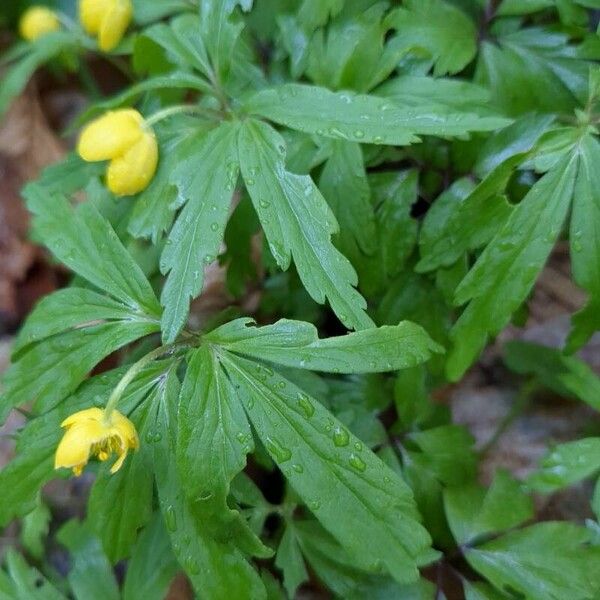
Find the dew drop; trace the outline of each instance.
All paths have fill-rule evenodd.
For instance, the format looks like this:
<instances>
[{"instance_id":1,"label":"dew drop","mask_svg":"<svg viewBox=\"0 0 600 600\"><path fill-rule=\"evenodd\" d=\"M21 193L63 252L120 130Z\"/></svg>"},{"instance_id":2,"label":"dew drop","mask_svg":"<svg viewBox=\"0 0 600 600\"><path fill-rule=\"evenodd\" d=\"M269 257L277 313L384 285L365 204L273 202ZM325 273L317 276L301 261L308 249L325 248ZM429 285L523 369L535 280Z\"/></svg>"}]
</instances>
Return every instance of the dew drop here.
<instances>
[{"instance_id":1,"label":"dew drop","mask_svg":"<svg viewBox=\"0 0 600 600\"><path fill-rule=\"evenodd\" d=\"M197 562L192 556L189 556L185 558L184 563L185 570L193 574L198 574L200 571L200 569Z\"/></svg>"},{"instance_id":2,"label":"dew drop","mask_svg":"<svg viewBox=\"0 0 600 600\"><path fill-rule=\"evenodd\" d=\"M314 415L315 409L309 398L304 394L300 393L298 396L298 400L297 403L306 418L310 418Z\"/></svg>"},{"instance_id":3,"label":"dew drop","mask_svg":"<svg viewBox=\"0 0 600 600\"><path fill-rule=\"evenodd\" d=\"M366 468L366 465L364 461L358 456L354 454L351 454L349 459L349 463L352 468L359 472L364 472Z\"/></svg>"},{"instance_id":4,"label":"dew drop","mask_svg":"<svg viewBox=\"0 0 600 600\"><path fill-rule=\"evenodd\" d=\"M339 447L343 447L349 445L349 435L347 431L342 427L339 426L334 429L333 435L333 439L335 446Z\"/></svg>"},{"instance_id":5,"label":"dew drop","mask_svg":"<svg viewBox=\"0 0 600 600\"><path fill-rule=\"evenodd\" d=\"M169 506L166 510L165 515L165 522L168 530L174 533L177 529L177 525L176 514L173 506Z\"/></svg>"},{"instance_id":6,"label":"dew drop","mask_svg":"<svg viewBox=\"0 0 600 600\"><path fill-rule=\"evenodd\" d=\"M356 139L360 139L364 138L364 134L365 135L363 130L358 129L354 131L354 137L358 138Z\"/></svg>"},{"instance_id":7,"label":"dew drop","mask_svg":"<svg viewBox=\"0 0 600 600\"><path fill-rule=\"evenodd\" d=\"M218 232L219 227L218 223L214 222L213 222L210 227L212 231L216 232L217 230Z\"/></svg>"},{"instance_id":8,"label":"dew drop","mask_svg":"<svg viewBox=\"0 0 600 600\"><path fill-rule=\"evenodd\" d=\"M267 449L274 457L278 463L283 463L291 459L292 453L289 449L285 447L278 441L272 437L268 437L265 444Z\"/></svg>"},{"instance_id":9,"label":"dew drop","mask_svg":"<svg viewBox=\"0 0 600 600\"><path fill-rule=\"evenodd\" d=\"M373 143L378 144L382 144L384 140L384 138L383 137L378 135L373 138Z\"/></svg>"},{"instance_id":10,"label":"dew drop","mask_svg":"<svg viewBox=\"0 0 600 600\"><path fill-rule=\"evenodd\" d=\"M298 464L294 464L293 463L292 468L295 472L300 474L304 472L304 469L302 465Z\"/></svg>"},{"instance_id":11,"label":"dew drop","mask_svg":"<svg viewBox=\"0 0 600 600\"><path fill-rule=\"evenodd\" d=\"M262 199L260 200L259 201L259 206L262 208L267 208L270 206L270 202L268 200Z\"/></svg>"},{"instance_id":12,"label":"dew drop","mask_svg":"<svg viewBox=\"0 0 600 600\"><path fill-rule=\"evenodd\" d=\"M360 442L355 442L354 446L357 451L362 451L363 447L362 443Z\"/></svg>"},{"instance_id":13,"label":"dew drop","mask_svg":"<svg viewBox=\"0 0 600 600\"><path fill-rule=\"evenodd\" d=\"M318 510L321 506L321 502L317 501L311 501L308 506L309 506L310 510L314 511Z\"/></svg>"},{"instance_id":14,"label":"dew drop","mask_svg":"<svg viewBox=\"0 0 600 600\"><path fill-rule=\"evenodd\" d=\"M249 186L253 186L255 184L255 180L251 178L247 178L249 179L246 179L246 185Z\"/></svg>"},{"instance_id":15,"label":"dew drop","mask_svg":"<svg viewBox=\"0 0 600 600\"><path fill-rule=\"evenodd\" d=\"M156 432L153 437L153 442L156 443L160 442L162 439L162 435L160 432Z\"/></svg>"},{"instance_id":16,"label":"dew drop","mask_svg":"<svg viewBox=\"0 0 600 600\"><path fill-rule=\"evenodd\" d=\"M203 258L205 264L209 264L215 260L215 258L213 255L207 254L206 256L205 254L204 260Z\"/></svg>"}]
</instances>

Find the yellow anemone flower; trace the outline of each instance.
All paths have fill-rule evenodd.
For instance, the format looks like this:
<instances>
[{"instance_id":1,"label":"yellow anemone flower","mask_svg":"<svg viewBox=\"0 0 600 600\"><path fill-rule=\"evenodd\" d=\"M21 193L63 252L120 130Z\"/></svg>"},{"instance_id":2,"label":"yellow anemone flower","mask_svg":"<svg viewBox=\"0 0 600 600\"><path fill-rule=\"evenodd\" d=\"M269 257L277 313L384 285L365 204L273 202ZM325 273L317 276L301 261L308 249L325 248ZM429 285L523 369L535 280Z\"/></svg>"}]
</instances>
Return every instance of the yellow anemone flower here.
<instances>
[{"instance_id":1,"label":"yellow anemone flower","mask_svg":"<svg viewBox=\"0 0 600 600\"><path fill-rule=\"evenodd\" d=\"M43 6L32 6L21 16L19 24L19 30L22 37L28 41L33 41L50 32L57 31L60 27L60 22L55 12Z\"/></svg>"},{"instance_id":2,"label":"yellow anemone flower","mask_svg":"<svg viewBox=\"0 0 600 600\"><path fill-rule=\"evenodd\" d=\"M107 185L113 193L120 196L136 194L147 187L155 173L158 161L158 145L153 132L146 124L140 113L133 109L122 109L111 111L93 121L85 127L80 136L77 151L84 160L90 162L111 160L107 173Z\"/></svg>"},{"instance_id":3,"label":"yellow anemone flower","mask_svg":"<svg viewBox=\"0 0 600 600\"><path fill-rule=\"evenodd\" d=\"M131 0L80 0L79 7L80 22L88 34L97 38L100 49L107 52L115 48L119 43L132 19L133 11Z\"/></svg>"},{"instance_id":4,"label":"yellow anemone flower","mask_svg":"<svg viewBox=\"0 0 600 600\"><path fill-rule=\"evenodd\" d=\"M66 431L56 450L55 459L55 468L71 468L76 476L80 475L91 456L96 456L102 461L107 460L113 453L117 455L117 459L110 469L111 473L118 471L122 465L130 448L136 450L139 446L139 440L135 427L131 421L116 410L112 410L107 416L106 411L99 408L89 408L73 414L63 421L61 425Z\"/></svg>"}]
</instances>

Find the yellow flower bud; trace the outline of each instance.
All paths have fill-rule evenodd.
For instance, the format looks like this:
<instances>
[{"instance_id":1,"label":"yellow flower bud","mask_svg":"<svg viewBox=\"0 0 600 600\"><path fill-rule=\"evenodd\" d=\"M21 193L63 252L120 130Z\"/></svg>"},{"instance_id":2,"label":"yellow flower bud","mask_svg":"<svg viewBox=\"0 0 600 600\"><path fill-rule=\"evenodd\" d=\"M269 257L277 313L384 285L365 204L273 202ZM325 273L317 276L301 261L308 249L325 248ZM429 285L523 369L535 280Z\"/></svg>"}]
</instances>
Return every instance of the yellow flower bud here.
<instances>
[{"instance_id":1,"label":"yellow flower bud","mask_svg":"<svg viewBox=\"0 0 600 600\"><path fill-rule=\"evenodd\" d=\"M121 40L132 18L133 10L131 0L80 0L79 7L80 22L87 33L98 38L99 47L104 51L109 51L115 48Z\"/></svg>"},{"instance_id":2,"label":"yellow flower bud","mask_svg":"<svg viewBox=\"0 0 600 600\"><path fill-rule=\"evenodd\" d=\"M158 160L158 147L156 139L151 129L147 127L141 114L133 109L123 109L109 112L88 124L81 134L78 145L78 153L85 160L91 162L106 160L111 160L107 173L107 185L115 195L129 195L138 193L147 187L155 173Z\"/></svg>"},{"instance_id":3,"label":"yellow flower bud","mask_svg":"<svg viewBox=\"0 0 600 600\"><path fill-rule=\"evenodd\" d=\"M120 469L130 449L136 450L139 446L139 440L135 427L131 421L116 410L112 410L109 414L99 408L89 408L73 414L62 422L61 426L66 430L62 439L57 448L55 456L55 468L71 468L76 476L80 475L91 456L97 456L101 461L105 461L113 454L117 454L117 459L110 469L112 474Z\"/></svg>"},{"instance_id":4,"label":"yellow flower bud","mask_svg":"<svg viewBox=\"0 0 600 600\"><path fill-rule=\"evenodd\" d=\"M138 193L147 187L156 170L158 159L158 148L155 136L150 132L145 132L139 140L122 156L112 160L107 171L107 184L110 191L116 195L130 195Z\"/></svg>"},{"instance_id":5,"label":"yellow flower bud","mask_svg":"<svg viewBox=\"0 0 600 600\"><path fill-rule=\"evenodd\" d=\"M43 6L34 6L26 10L21 17L19 24L19 30L22 37L28 41L33 41L46 34L51 32L56 31L60 28L60 23L55 12Z\"/></svg>"}]
</instances>

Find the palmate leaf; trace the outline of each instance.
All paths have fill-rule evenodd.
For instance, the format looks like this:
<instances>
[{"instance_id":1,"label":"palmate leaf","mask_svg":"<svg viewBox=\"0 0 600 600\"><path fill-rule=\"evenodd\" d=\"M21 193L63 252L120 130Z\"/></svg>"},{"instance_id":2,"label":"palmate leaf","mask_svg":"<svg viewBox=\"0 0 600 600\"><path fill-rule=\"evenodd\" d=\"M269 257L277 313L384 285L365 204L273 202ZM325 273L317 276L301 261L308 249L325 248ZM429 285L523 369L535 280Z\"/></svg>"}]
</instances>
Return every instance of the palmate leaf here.
<instances>
[{"instance_id":1,"label":"palmate leaf","mask_svg":"<svg viewBox=\"0 0 600 600\"><path fill-rule=\"evenodd\" d=\"M332 138L364 143L399 145L406 145L420 141L418 135L429 135L445 137L463 136L471 131L490 131L506 125L510 122L503 118L482 116L472 113L461 112L438 105L427 104L416 107L398 106L392 100L350 92L334 92L322 87L290 83L262 90L249 97L243 105L247 111L293 129Z\"/></svg>"},{"instance_id":2,"label":"palmate leaf","mask_svg":"<svg viewBox=\"0 0 600 600\"><path fill-rule=\"evenodd\" d=\"M405 0L404 5L391 13L385 21L397 31L401 41L407 48L427 51L435 62L434 73L437 76L461 71L474 57L477 50L475 25L467 15L451 4L442 0Z\"/></svg>"},{"instance_id":3,"label":"palmate leaf","mask_svg":"<svg viewBox=\"0 0 600 600\"><path fill-rule=\"evenodd\" d=\"M354 436L323 407L289 381L269 369L259 369L260 365L229 353L222 353L220 359L234 385L252 424L273 460L279 465L289 482L319 520L340 542L359 565L370 572L386 572L400 582L415 581L418 576L417 566L431 559L428 533L422 528L410 490L402 480Z\"/></svg>"},{"instance_id":4,"label":"palmate leaf","mask_svg":"<svg viewBox=\"0 0 600 600\"><path fill-rule=\"evenodd\" d=\"M185 156L172 174L171 181L178 187L180 196L186 203L177 218L167 240L160 262L161 271L168 275L161 294L164 311L162 322L162 335L166 342L173 341L183 326L187 317L190 299L198 295L202 288L204 268L215 260L222 242L232 196L239 173L236 142L239 123L223 123L208 134L200 132L192 143L186 144Z\"/></svg>"},{"instance_id":5,"label":"palmate leaf","mask_svg":"<svg viewBox=\"0 0 600 600\"><path fill-rule=\"evenodd\" d=\"M238 319L210 332L205 339L237 354L290 367L329 372L351 374L381 372L412 367L427 360L433 352L441 352L440 348L419 325L406 321L396 326L385 326L319 340L317 330L312 324L284 319L278 321L274 324L262 327L255 327L250 319Z\"/></svg>"},{"instance_id":6,"label":"palmate leaf","mask_svg":"<svg viewBox=\"0 0 600 600\"><path fill-rule=\"evenodd\" d=\"M366 302L354 287L357 283L357 276L350 263L331 243L331 235L338 230L335 218L318 189L309 177L296 175L285 169L285 147L283 139L273 128L263 122L247 119L241 128L239 138L239 156L242 175L246 186L267 237L272 254L281 268L285 270L289 267L292 256L301 280L307 291L316 302L323 303L327 299L341 322L349 328L362 329L373 326L373 322L365 312Z\"/></svg>"},{"instance_id":7,"label":"palmate leaf","mask_svg":"<svg viewBox=\"0 0 600 600\"><path fill-rule=\"evenodd\" d=\"M452 329L454 347L448 359L447 372L452 381L458 379L482 349L489 335L495 335L507 324L512 314L526 298L556 241L569 211L577 169L577 155L567 155L533 186L528 194L514 210L508 221L485 249L473 267L457 289L455 299L457 304L469 303Z\"/></svg>"},{"instance_id":8,"label":"palmate leaf","mask_svg":"<svg viewBox=\"0 0 600 600\"><path fill-rule=\"evenodd\" d=\"M228 600L233 597L266 600L266 593L259 575L246 559L244 553L237 548L235 539L228 537L215 538L206 527L206 523L195 509L195 504L188 499L185 490L185 482L171 458L175 453L175 437L177 430L177 406L180 395L180 383L172 370L157 387L150 399L151 405L145 436L153 440L154 467L161 510L171 541L172 547L178 561L185 570L198 596L218 600Z\"/></svg>"}]
</instances>

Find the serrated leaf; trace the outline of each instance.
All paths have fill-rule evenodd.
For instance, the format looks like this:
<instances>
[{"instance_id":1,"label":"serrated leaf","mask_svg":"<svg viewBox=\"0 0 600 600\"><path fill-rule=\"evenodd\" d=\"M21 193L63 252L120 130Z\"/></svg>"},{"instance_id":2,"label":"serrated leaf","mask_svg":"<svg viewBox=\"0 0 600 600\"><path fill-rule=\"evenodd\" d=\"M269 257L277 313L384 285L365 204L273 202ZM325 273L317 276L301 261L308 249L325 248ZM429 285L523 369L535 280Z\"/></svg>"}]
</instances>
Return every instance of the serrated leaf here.
<instances>
[{"instance_id":1,"label":"serrated leaf","mask_svg":"<svg viewBox=\"0 0 600 600\"><path fill-rule=\"evenodd\" d=\"M469 483L463 486L444 489L444 505L446 514L456 542L460 545L473 545L479 537L513 528L532 518L534 513L532 500L524 493L520 484L504 471L497 471L494 476L494 480L487 490L475 483Z\"/></svg>"},{"instance_id":2,"label":"serrated leaf","mask_svg":"<svg viewBox=\"0 0 600 600\"><path fill-rule=\"evenodd\" d=\"M89 526L74 519L72 519L62 526L57 535L57 540L70 551L72 563L71 568L67 577L76 600L85 600L89 598L100 597L107 600L119 600L120 596L118 586L108 559L104 554L99 540L92 533Z\"/></svg>"},{"instance_id":3,"label":"serrated leaf","mask_svg":"<svg viewBox=\"0 0 600 600\"><path fill-rule=\"evenodd\" d=\"M429 135L445 137L462 136L471 131L490 131L506 125L510 122L500 117L481 117L475 114L458 112L452 109L427 104L416 107L402 107L385 98L349 92L333 92L323 87L289 83L259 91L246 100L244 106L247 111L293 129L332 138L363 143L405 145L420 141L418 135Z\"/></svg>"},{"instance_id":4,"label":"serrated leaf","mask_svg":"<svg viewBox=\"0 0 600 600\"><path fill-rule=\"evenodd\" d=\"M576 157L565 157L547 174L535 184L527 195L514 210L507 222L484 251L457 289L455 301L458 305L471 301L452 329L452 338L455 345L448 359L447 372L452 381L459 378L481 350L488 336L497 334L508 322L512 314L526 298L556 241L567 215L570 206L577 166Z\"/></svg>"},{"instance_id":5,"label":"serrated leaf","mask_svg":"<svg viewBox=\"0 0 600 600\"><path fill-rule=\"evenodd\" d=\"M229 600L233 596L243 597L249 596L258 600L266 600L266 595L262 581L255 570L236 546L236 539L214 538L186 496L184 486L174 462L169 458L175 454L175 436L177 429L176 410L181 387L174 371L170 371L149 399L151 406L146 430L154 441L154 467L161 510L177 560L184 569L197 593L215 600Z\"/></svg>"},{"instance_id":6,"label":"serrated leaf","mask_svg":"<svg viewBox=\"0 0 600 600\"><path fill-rule=\"evenodd\" d=\"M216 259L223 237L231 200L238 176L238 167L236 157L236 138L239 127L238 123L223 123L207 135L203 132L197 136L196 142L188 151L188 157L180 162L170 180L178 187L180 196L186 202L170 233L161 257L160 266L163 273L168 275L161 294L164 311L162 321L163 339L167 342L173 341L183 326L187 317L190 299L198 295L202 288L204 268Z\"/></svg>"},{"instance_id":7,"label":"serrated leaf","mask_svg":"<svg viewBox=\"0 0 600 600\"><path fill-rule=\"evenodd\" d=\"M332 210L340 227L340 232L334 237L342 253L352 260L361 253L374 254L376 247L375 215L370 200L370 192L360 144L337 140L332 143L332 152L323 169L319 181L319 187Z\"/></svg>"},{"instance_id":8,"label":"serrated leaf","mask_svg":"<svg viewBox=\"0 0 600 600\"><path fill-rule=\"evenodd\" d=\"M416 272L425 272L453 265L464 253L475 250L489 242L508 220L514 208L502 194L515 167L523 161L525 154L516 154L500 164L465 196L464 191L470 187L469 183L459 180L436 201L425 217L419 242L421 258L415 267Z\"/></svg>"},{"instance_id":9,"label":"serrated leaf","mask_svg":"<svg viewBox=\"0 0 600 600\"><path fill-rule=\"evenodd\" d=\"M153 518L140 535L128 563L123 589L123 600L164 600L171 582L179 568L171 549L169 537L164 523L159 513L155 513Z\"/></svg>"},{"instance_id":10,"label":"serrated leaf","mask_svg":"<svg viewBox=\"0 0 600 600\"><path fill-rule=\"evenodd\" d=\"M176 449L178 469L188 501L194 503L196 513L205 523L206 532L214 535L216 539L230 537L235 540L237 547L251 554L270 555L270 551L264 547L249 529L238 510L231 510L227 502L231 480L246 466L246 454L254 449L252 433L243 408L211 348L204 345L190 354L185 377L181 391L177 418L178 430Z\"/></svg>"},{"instance_id":11,"label":"serrated leaf","mask_svg":"<svg viewBox=\"0 0 600 600\"><path fill-rule=\"evenodd\" d=\"M374 373L412 367L428 359L432 353L441 351L440 347L430 339L424 329L413 323L406 321L396 326L384 326L319 340L317 328L306 322L283 319L272 325L256 327L250 319L237 319L207 334L204 338L238 354L290 367L337 373Z\"/></svg>"},{"instance_id":12,"label":"serrated leaf","mask_svg":"<svg viewBox=\"0 0 600 600\"><path fill-rule=\"evenodd\" d=\"M504 361L511 370L521 374L535 375L541 384L567 397L574 397L588 404L596 410L600 410L600 379L584 361L576 357L566 356L557 349L529 342L515 340L507 343L504 347Z\"/></svg>"},{"instance_id":13,"label":"serrated leaf","mask_svg":"<svg viewBox=\"0 0 600 600\"><path fill-rule=\"evenodd\" d=\"M383 568L399 582L415 581L418 573L416 566L422 562L429 546L428 534L420 525L412 496L406 484L316 401L310 398L290 382L278 375L262 375L257 372L255 363L228 353L221 358L244 403L249 419L273 460L280 466L289 482L319 520L344 546L351 556L367 569Z\"/></svg>"},{"instance_id":14,"label":"serrated leaf","mask_svg":"<svg viewBox=\"0 0 600 600\"><path fill-rule=\"evenodd\" d=\"M239 155L243 178L268 240L272 254L282 269L288 269L292 256L299 275L307 291L316 302L323 303L327 299L335 313L345 326L357 329L369 328L374 324L365 312L366 302L354 287L357 283L356 273L345 257L335 249L331 242L331 235L337 231L337 224L331 211L310 177L292 174L284 167L285 147L282 137L267 124L247 119L240 130Z\"/></svg>"},{"instance_id":15,"label":"serrated leaf","mask_svg":"<svg viewBox=\"0 0 600 600\"><path fill-rule=\"evenodd\" d=\"M12 347L13 357L32 344L37 343L67 330L78 329L95 325L102 321L111 322L125 321L133 323L143 323L150 326L150 331L158 331L158 322L141 312L134 312L131 308L109 297L89 289L73 287L57 291L43 298L29 315Z\"/></svg>"},{"instance_id":16,"label":"serrated leaf","mask_svg":"<svg viewBox=\"0 0 600 600\"><path fill-rule=\"evenodd\" d=\"M589 135L583 138L579 148L579 168L575 184L573 206L569 233L571 262L574 280L589 294L587 305L572 318L572 330L569 335L567 346L569 351L574 351L583 345L600 327L600 168L600 146L596 138Z\"/></svg>"},{"instance_id":17,"label":"serrated leaf","mask_svg":"<svg viewBox=\"0 0 600 600\"><path fill-rule=\"evenodd\" d=\"M104 358L116 350L140 338L153 333L157 328L153 325L124 321L115 321L70 331L47 338L19 355L18 359L9 369L4 376L5 389L0 406L0 416L5 417L10 408L29 402L33 402L35 411L43 412L51 409L70 393L74 391L92 369Z\"/></svg>"},{"instance_id":18,"label":"serrated leaf","mask_svg":"<svg viewBox=\"0 0 600 600\"><path fill-rule=\"evenodd\" d=\"M436 76L458 72L465 68L475 56L477 50L475 25L467 15L451 4L442 0L405 0L403 7L394 10L385 21L397 31L403 45L407 48L417 50L424 50L430 54L435 63L434 72Z\"/></svg>"},{"instance_id":19,"label":"serrated leaf","mask_svg":"<svg viewBox=\"0 0 600 600\"><path fill-rule=\"evenodd\" d=\"M309 578L296 535L295 531L292 526L288 525L285 529L278 546L276 557L275 564L283 573L284 585L289 597L294 597L298 587Z\"/></svg>"},{"instance_id":20,"label":"serrated leaf","mask_svg":"<svg viewBox=\"0 0 600 600\"><path fill-rule=\"evenodd\" d=\"M66 200L59 195L47 196L38 187L30 185L26 187L23 193L27 199L28 207L34 214L33 226L36 233L59 260L91 283L132 308L154 317L160 315L160 307L153 290L140 268L124 247L109 223L98 211L91 202L82 203L73 211Z\"/></svg>"},{"instance_id":21,"label":"serrated leaf","mask_svg":"<svg viewBox=\"0 0 600 600\"><path fill-rule=\"evenodd\" d=\"M548 522L536 524L522 530L510 533L478 547L467 550L466 557L471 566L501 590L512 590L531 600L563 600L567 598L582 600L590 600L596 597L598 592L597 582L590 574L599 557L597 548L588 547L590 532L583 528L567 522Z\"/></svg>"}]
</instances>

